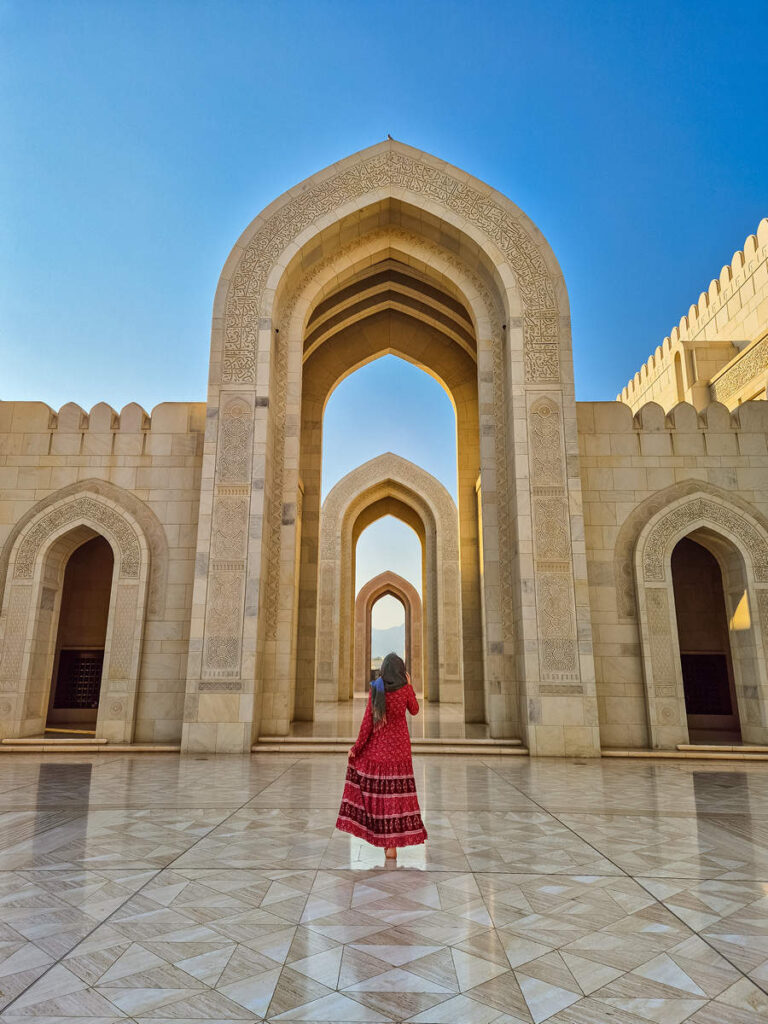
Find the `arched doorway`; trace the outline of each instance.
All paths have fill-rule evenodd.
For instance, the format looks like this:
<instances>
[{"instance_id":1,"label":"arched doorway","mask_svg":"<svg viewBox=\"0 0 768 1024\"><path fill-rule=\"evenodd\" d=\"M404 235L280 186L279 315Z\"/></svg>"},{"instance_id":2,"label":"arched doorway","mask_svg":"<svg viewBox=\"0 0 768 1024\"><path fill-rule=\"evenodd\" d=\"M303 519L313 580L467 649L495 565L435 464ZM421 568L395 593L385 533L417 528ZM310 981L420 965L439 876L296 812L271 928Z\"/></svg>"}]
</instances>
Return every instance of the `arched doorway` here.
<instances>
[{"instance_id":1,"label":"arched doorway","mask_svg":"<svg viewBox=\"0 0 768 1024\"><path fill-rule=\"evenodd\" d=\"M597 754L599 746L581 505L567 291L557 261L540 232L514 204L486 185L424 153L390 139L321 171L265 208L238 240L223 271L214 305L207 416L210 425L202 470L201 510L183 747L248 750L256 734L286 735L292 722L292 687L305 694L313 674L319 568L323 404L337 383L364 363L388 353L410 360L440 381L454 402L457 424L459 547L463 673L473 693L482 694L492 737L525 736L532 753ZM198 697L215 691L215 702Z\"/></svg>"},{"instance_id":2,"label":"arched doorway","mask_svg":"<svg viewBox=\"0 0 768 1024\"><path fill-rule=\"evenodd\" d=\"M68 558L64 572L46 729L62 731L69 729L95 731L100 695L114 560L111 546L101 535L80 544Z\"/></svg>"},{"instance_id":3,"label":"arched doorway","mask_svg":"<svg viewBox=\"0 0 768 1024\"><path fill-rule=\"evenodd\" d=\"M674 548L670 557L687 724L691 742L702 741L737 742L741 739L729 629L721 569L716 557L704 546L689 537L683 537Z\"/></svg>"},{"instance_id":4,"label":"arched doorway","mask_svg":"<svg viewBox=\"0 0 768 1024\"><path fill-rule=\"evenodd\" d=\"M761 745L768 742L768 679L765 654L768 629L768 531L743 502L738 505L716 492L699 490L673 500L652 515L638 535L634 556L637 597L649 733L652 748L669 749L692 740L701 740L710 726L730 728L737 718L742 741Z\"/></svg>"},{"instance_id":5,"label":"arched doorway","mask_svg":"<svg viewBox=\"0 0 768 1024\"><path fill-rule=\"evenodd\" d=\"M387 571L368 581L359 591L355 603L354 644L354 694L365 693L370 679L373 610L376 603L385 595L390 595L402 603L405 615L405 659L408 666L414 688L417 693L421 692L423 684L422 650L423 650L421 601L415 587L398 574Z\"/></svg>"},{"instance_id":6,"label":"arched doorway","mask_svg":"<svg viewBox=\"0 0 768 1024\"><path fill-rule=\"evenodd\" d=\"M401 599L393 594L383 594L373 602L370 608L370 623L367 632L364 660L367 671L362 678L354 677L354 696L368 693L364 684L373 680L378 676L385 657L390 653L394 653L403 659L408 668L411 662L410 637L406 619L406 607Z\"/></svg>"},{"instance_id":7,"label":"arched doorway","mask_svg":"<svg viewBox=\"0 0 768 1024\"><path fill-rule=\"evenodd\" d=\"M114 563L108 594L103 663L95 728L98 736L113 742L132 742L138 701L140 663L149 592L151 544L137 516L117 500L119 489L110 488L111 497L95 488L54 494L33 508L7 544L7 565L1 615L6 629L0 664L0 688L3 708L0 717L0 734L11 738L43 735L48 719L58 642L61 609L67 568L73 555L91 541L105 542L111 550ZM87 565L74 561L69 588L74 593L79 575L86 575ZM85 561L98 550L96 545L80 557Z\"/></svg>"},{"instance_id":8,"label":"arched doorway","mask_svg":"<svg viewBox=\"0 0 768 1024\"><path fill-rule=\"evenodd\" d=\"M316 679L306 678L299 667L298 680L307 679L301 689L297 684L296 718L310 717L301 708L314 707L314 701L348 700L352 692L355 588L355 556L357 540L366 527L385 515L392 515L414 529L422 545L422 589L424 612L424 642L422 650L425 694L430 700L463 705L468 721L482 721L482 691L473 690L463 671L462 621L463 615L459 559L459 525L456 507L446 489L425 470L390 452L364 464L343 477L327 495L322 510L317 576L319 583L317 598L317 645L310 666L316 664Z\"/></svg>"}]
</instances>

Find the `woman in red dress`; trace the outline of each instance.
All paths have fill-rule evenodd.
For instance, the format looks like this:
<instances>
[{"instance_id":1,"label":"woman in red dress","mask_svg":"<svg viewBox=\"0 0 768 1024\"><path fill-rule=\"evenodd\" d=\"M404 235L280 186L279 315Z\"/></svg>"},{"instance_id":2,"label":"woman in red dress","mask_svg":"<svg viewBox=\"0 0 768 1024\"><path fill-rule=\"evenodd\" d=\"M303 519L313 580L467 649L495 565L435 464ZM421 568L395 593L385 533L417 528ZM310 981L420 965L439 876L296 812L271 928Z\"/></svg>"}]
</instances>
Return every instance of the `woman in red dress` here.
<instances>
[{"instance_id":1,"label":"woman in red dress","mask_svg":"<svg viewBox=\"0 0 768 1024\"><path fill-rule=\"evenodd\" d=\"M383 659L380 676L371 685L371 691L357 741L350 750L343 796L336 827L385 850L387 859L396 858L398 847L422 844L428 837L421 818L413 771L410 740L405 715L406 709L413 715L418 714L419 705L403 661L398 655L391 653Z\"/></svg>"}]
</instances>

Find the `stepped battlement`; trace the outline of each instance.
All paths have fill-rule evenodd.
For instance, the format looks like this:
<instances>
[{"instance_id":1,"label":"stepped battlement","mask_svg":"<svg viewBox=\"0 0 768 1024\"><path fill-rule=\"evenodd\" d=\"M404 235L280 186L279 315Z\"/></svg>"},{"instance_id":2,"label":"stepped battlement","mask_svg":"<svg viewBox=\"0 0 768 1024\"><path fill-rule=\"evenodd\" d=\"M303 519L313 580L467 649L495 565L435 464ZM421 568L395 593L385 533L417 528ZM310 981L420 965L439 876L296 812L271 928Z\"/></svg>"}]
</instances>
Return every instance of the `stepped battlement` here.
<instances>
[{"instance_id":1,"label":"stepped battlement","mask_svg":"<svg viewBox=\"0 0 768 1024\"><path fill-rule=\"evenodd\" d=\"M57 411L45 403L33 401L21 402L0 402L0 442L5 448L0 454L81 455L141 454L156 455L196 454L205 425L205 403L181 402L159 403L149 413L137 403L129 403L118 411L106 403L98 403L88 412L76 403L67 403Z\"/></svg>"},{"instance_id":2,"label":"stepped battlement","mask_svg":"<svg viewBox=\"0 0 768 1024\"><path fill-rule=\"evenodd\" d=\"M700 296L617 396L617 400L636 408L650 400L658 400L667 408L698 383L707 383L761 336L768 322L768 217L760 221L756 233L748 236L742 249L735 252L729 264L723 266L719 275ZM680 356L678 370L674 365L676 355Z\"/></svg>"}]
</instances>

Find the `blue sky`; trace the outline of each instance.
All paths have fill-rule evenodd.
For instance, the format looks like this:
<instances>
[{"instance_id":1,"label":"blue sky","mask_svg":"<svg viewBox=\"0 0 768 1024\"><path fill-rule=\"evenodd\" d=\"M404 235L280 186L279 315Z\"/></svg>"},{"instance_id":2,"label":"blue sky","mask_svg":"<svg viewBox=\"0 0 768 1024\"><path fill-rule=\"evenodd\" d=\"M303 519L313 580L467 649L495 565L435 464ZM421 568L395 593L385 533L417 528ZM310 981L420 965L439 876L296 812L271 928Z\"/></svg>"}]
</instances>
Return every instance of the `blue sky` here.
<instances>
[{"instance_id":1,"label":"blue sky","mask_svg":"<svg viewBox=\"0 0 768 1024\"><path fill-rule=\"evenodd\" d=\"M332 162L391 134L466 169L511 197L545 233L561 264L570 293L578 399L610 399L679 319L768 210L768 141L765 94L768 5L762 0L729 7L719 2L441 2L168 0L107 2L0 1L0 398L92 404L204 399L211 305L220 268L241 230L275 195ZM424 445L433 422L443 422L439 396L425 392L407 414L416 459L450 485L445 444ZM410 441L386 424L366 431L368 445L355 446L361 460ZM376 372L351 377L343 390L352 407L371 391ZM329 441L326 484L352 468ZM346 419L329 408L328 439Z\"/></svg>"}]
</instances>

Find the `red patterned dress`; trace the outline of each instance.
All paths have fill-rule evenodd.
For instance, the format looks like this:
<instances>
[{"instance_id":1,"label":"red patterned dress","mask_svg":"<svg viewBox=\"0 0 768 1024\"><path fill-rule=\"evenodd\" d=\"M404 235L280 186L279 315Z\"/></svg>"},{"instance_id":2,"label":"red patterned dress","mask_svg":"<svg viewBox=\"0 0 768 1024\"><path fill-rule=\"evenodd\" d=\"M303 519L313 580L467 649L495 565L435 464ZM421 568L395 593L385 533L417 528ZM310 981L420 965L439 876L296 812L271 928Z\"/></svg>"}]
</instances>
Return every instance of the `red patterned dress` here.
<instances>
[{"instance_id":1,"label":"red patterned dress","mask_svg":"<svg viewBox=\"0 0 768 1024\"><path fill-rule=\"evenodd\" d=\"M386 695L386 721L374 732L370 694L358 737L349 759L343 796L336 827L378 847L401 847L421 844L428 838L420 813L413 770L410 740L405 715L407 709L413 716L419 713L419 703L410 684Z\"/></svg>"}]
</instances>

